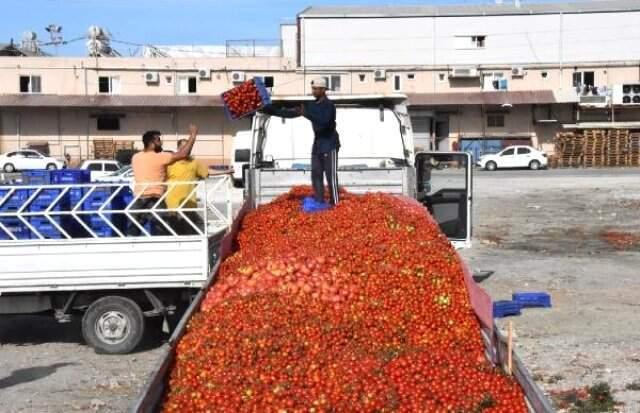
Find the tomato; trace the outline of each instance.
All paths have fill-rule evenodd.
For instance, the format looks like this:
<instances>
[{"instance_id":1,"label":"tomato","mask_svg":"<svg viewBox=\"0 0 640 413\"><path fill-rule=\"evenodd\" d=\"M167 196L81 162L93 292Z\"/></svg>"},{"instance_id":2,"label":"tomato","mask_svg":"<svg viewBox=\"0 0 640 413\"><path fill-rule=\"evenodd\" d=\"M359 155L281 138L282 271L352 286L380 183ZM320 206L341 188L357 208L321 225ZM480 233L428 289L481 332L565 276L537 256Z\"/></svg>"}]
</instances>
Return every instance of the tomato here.
<instances>
[{"instance_id":1,"label":"tomato","mask_svg":"<svg viewBox=\"0 0 640 413\"><path fill-rule=\"evenodd\" d=\"M218 277L179 343L163 407L164 412L214 411L218 412L339 411L380 412L452 411L527 412L523 394L516 382L495 370L486 358L479 325L468 298L461 263L447 239L421 206L384 193L359 196L343 192L339 206L322 214L307 215L300 211L300 200L312 192L310 187L296 187L290 192L246 215L237 239L240 249L221 264Z\"/></svg>"}]
</instances>

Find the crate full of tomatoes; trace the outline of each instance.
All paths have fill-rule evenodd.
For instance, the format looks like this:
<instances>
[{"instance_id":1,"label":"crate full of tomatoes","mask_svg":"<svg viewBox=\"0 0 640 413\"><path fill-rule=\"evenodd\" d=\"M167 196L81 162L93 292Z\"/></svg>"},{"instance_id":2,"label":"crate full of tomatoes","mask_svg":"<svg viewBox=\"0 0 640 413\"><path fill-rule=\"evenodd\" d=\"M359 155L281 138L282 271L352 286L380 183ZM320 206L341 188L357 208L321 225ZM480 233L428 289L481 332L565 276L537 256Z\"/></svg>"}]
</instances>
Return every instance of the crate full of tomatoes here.
<instances>
[{"instance_id":1,"label":"crate full of tomatoes","mask_svg":"<svg viewBox=\"0 0 640 413\"><path fill-rule=\"evenodd\" d=\"M339 206L318 214L303 214L299 205L312 188L297 188L245 216L237 241L240 249L221 264L217 279L177 347L177 351L163 405L163 412L458 412L525 413L527 409L523 392L515 380L501 373L486 357L479 322L470 303L461 261L450 243L419 203L385 194L354 195L343 192Z\"/></svg>"},{"instance_id":2,"label":"crate full of tomatoes","mask_svg":"<svg viewBox=\"0 0 640 413\"><path fill-rule=\"evenodd\" d=\"M270 104L271 100L270 96L263 82L260 78L253 78L223 93L222 95L225 111L229 119L235 120L251 114L263 107Z\"/></svg>"}]
</instances>

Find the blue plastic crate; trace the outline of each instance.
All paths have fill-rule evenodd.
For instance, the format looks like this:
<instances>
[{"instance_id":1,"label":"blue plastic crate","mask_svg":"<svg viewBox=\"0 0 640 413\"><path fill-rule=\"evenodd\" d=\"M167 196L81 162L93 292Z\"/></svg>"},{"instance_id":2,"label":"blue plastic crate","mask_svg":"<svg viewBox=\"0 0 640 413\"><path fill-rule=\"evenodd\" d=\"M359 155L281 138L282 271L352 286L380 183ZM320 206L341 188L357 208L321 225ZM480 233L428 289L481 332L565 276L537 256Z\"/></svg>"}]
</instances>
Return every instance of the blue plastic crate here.
<instances>
[{"instance_id":1,"label":"blue plastic crate","mask_svg":"<svg viewBox=\"0 0 640 413\"><path fill-rule=\"evenodd\" d=\"M271 102L271 97L268 90L266 88L262 79L257 77L246 82L253 82L257 89L261 98L261 103L258 109L250 111L240 114L233 115L225 102L224 104L224 111L228 119L232 120L236 120L252 114L256 112L257 110L270 104ZM224 95L232 90L227 91L222 94L222 99L224 103L225 101ZM241 85L235 88L242 86Z\"/></svg>"},{"instance_id":2,"label":"blue plastic crate","mask_svg":"<svg viewBox=\"0 0 640 413\"><path fill-rule=\"evenodd\" d=\"M60 170L52 171L51 176L51 184L80 184L89 183L91 180L91 175L89 170L77 169L64 169Z\"/></svg>"},{"instance_id":3,"label":"blue plastic crate","mask_svg":"<svg viewBox=\"0 0 640 413\"><path fill-rule=\"evenodd\" d=\"M22 208L25 203L29 198L30 194L28 190L24 189L20 189L14 190L10 195L8 189L6 189L0 201L0 211L14 211Z\"/></svg>"},{"instance_id":4,"label":"blue plastic crate","mask_svg":"<svg viewBox=\"0 0 640 413\"><path fill-rule=\"evenodd\" d=\"M47 185L52 183L52 171L44 169L46 170L30 170L22 172L22 183L26 185Z\"/></svg>"},{"instance_id":5,"label":"blue plastic crate","mask_svg":"<svg viewBox=\"0 0 640 413\"><path fill-rule=\"evenodd\" d=\"M509 316L517 316L521 315L521 307L519 303L514 301L506 300L496 301L493 304L493 318L501 318Z\"/></svg>"},{"instance_id":6,"label":"blue plastic crate","mask_svg":"<svg viewBox=\"0 0 640 413\"><path fill-rule=\"evenodd\" d=\"M37 230L40 235L46 239L60 239L65 237L62 234L47 218L43 217L29 217L29 223ZM61 222L60 218L56 217L51 217L59 226ZM39 239L38 235L31 233L31 239Z\"/></svg>"},{"instance_id":7,"label":"blue plastic crate","mask_svg":"<svg viewBox=\"0 0 640 413\"><path fill-rule=\"evenodd\" d=\"M8 217L0 217L0 220L7 230L9 231L19 240L30 239L30 232L26 226L22 222L16 218ZM13 240L4 230L0 230L0 240Z\"/></svg>"},{"instance_id":8,"label":"blue plastic crate","mask_svg":"<svg viewBox=\"0 0 640 413\"><path fill-rule=\"evenodd\" d=\"M302 208L303 212L308 213L314 213L324 211L329 209L332 207L328 203L324 202L318 202L312 197L305 197L302 203Z\"/></svg>"},{"instance_id":9,"label":"blue plastic crate","mask_svg":"<svg viewBox=\"0 0 640 413\"><path fill-rule=\"evenodd\" d=\"M523 308L552 308L551 297L548 293L543 292L514 292L512 296L513 301L517 302Z\"/></svg>"}]
</instances>

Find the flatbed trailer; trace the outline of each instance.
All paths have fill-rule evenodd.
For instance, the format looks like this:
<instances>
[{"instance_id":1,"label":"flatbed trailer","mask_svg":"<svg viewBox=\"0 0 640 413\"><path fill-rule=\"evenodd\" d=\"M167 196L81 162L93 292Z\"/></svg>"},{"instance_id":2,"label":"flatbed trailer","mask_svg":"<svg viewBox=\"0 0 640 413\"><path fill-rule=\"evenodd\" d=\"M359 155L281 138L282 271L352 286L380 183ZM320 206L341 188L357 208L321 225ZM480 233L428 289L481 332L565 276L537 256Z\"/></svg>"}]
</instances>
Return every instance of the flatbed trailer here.
<instances>
[{"instance_id":1,"label":"flatbed trailer","mask_svg":"<svg viewBox=\"0 0 640 413\"><path fill-rule=\"evenodd\" d=\"M161 410L164 395L167 390L171 369L175 362L177 344L186 332L189 319L198 311L207 291L216 281L219 264L232 254L238 232L243 218L250 209L250 205L245 204L231 227L230 231L222 240L219 253L220 261L213 269L207 284L197 295L167 343L163 345L159 361L157 362L140 394L130 410L133 413L155 413ZM530 373L517 355L512 353L512 373L514 378L523 389L530 412L535 413L551 413L555 411L547 398L535 382ZM487 358L497 367L506 371L509 355L507 341L494 324L484 327L482 332Z\"/></svg>"}]
</instances>

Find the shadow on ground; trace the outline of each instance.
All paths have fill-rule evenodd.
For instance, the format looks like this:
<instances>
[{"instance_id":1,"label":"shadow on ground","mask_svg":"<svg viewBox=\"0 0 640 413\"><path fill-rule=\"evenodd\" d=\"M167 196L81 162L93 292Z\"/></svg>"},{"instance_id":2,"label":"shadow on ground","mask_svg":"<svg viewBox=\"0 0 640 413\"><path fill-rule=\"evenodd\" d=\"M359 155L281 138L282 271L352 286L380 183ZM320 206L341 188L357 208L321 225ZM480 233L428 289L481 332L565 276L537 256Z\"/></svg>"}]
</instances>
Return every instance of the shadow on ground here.
<instances>
[{"instance_id":1,"label":"shadow on ground","mask_svg":"<svg viewBox=\"0 0 640 413\"><path fill-rule=\"evenodd\" d=\"M14 370L9 376L0 379L0 390L14 386L19 384L26 383L38 380L53 374L59 369L68 366L76 365L78 363L58 363L47 366L32 367Z\"/></svg>"}]
</instances>

